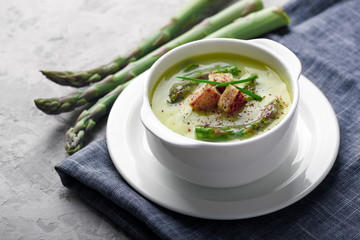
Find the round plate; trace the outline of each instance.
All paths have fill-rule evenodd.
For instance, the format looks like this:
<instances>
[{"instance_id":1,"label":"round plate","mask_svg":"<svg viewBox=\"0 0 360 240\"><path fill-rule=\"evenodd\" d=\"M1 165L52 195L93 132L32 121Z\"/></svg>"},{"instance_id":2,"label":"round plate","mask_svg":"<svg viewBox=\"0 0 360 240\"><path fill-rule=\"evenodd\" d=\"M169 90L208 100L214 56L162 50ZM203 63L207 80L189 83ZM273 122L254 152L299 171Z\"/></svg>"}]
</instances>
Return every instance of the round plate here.
<instances>
[{"instance_id":1,"label":"round plate","mask_svg":"<svg viewBox=\"0 0 360 240\"><path fill-rule=\"evenodd\" d=\"M164 207L183 214L208 219L243 219L267 214L286 207L304 197L316 187L328 173L336 158L339 145L339 128L335 114L327 99L316 86L302 75L300 79L300 85L301 95L299 105L299 114L296 132L296 137L290 154L280 167L268 175L254 182L234 188L211 188L199 186L185 181L175 176L161 165L152 154L145 139L145 130L141 123L140 116L140 111L142 100L142 87L147 71L134 80L117 99L110 113L107 126L107 145L114 164L121 175L134 189L148 199Z\"/></svg>"}]
</instances>

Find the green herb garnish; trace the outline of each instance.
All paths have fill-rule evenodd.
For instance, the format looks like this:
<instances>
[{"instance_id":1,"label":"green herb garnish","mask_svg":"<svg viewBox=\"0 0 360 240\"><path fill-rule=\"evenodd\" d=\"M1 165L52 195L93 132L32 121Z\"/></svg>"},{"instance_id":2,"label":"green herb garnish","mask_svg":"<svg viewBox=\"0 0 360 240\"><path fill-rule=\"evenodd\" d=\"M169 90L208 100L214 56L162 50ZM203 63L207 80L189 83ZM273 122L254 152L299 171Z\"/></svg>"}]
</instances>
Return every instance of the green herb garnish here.
<instances>
[{"instance_id":1,"label":"green herb garnish","mask_svg":"<svg viewBox=\"0 0 360 240\"><path fill-rule=\"evenodd\" d=\"M223 86L227 86L231 84L233 85L234 84L238 84L247 82L252 81L258 78L257 74L256 76L255 74L254 76L244 79L232 81L218 84L217 83L217 87Z\"/></svg>"},{"instance_id":2,"label":"green herb garnish","mask_svg":"<svg viewBox=\"0 0 360 240\"><path fill-rule=\"evenodd\" d=\"M256 100L261 100L264 99L260 96L246 89L245 89L235 86L235 87L243 93L255 99Z\"/></svg>"},{"instance_id":3,"label":"green herb garnish","mask_svg":"<svg viewBox=\"0 0 360 240\"><path fill-rule=\"evenodd\" d=\"M234 76L238 76L239 75L239 71L237 67L238 66L232 65L230 66L225 66L217 69L218 73L230 73Z\"/></svg>"},{"instance_id":4,"label":"green herb garnish","mask_svg":"<svg viewBox=\"0 0 360 240\"><path fill-rule=\"evenodd\" d=\"M259 77L256 75L253 76L245 79L244 79L232 81L224 83L221 83L213 81L198 79L193 78L185 77L178 76L177 78L183 79L185 80L197 82L202 83L207 83L215 85L217 87L222 86L226 86L232 84L237 84L252 81ZM248 90L235 86L235 87L243 93L247 95L248 95L256 100L262 100L262 97Z\"/></svg>"}]
</instances>

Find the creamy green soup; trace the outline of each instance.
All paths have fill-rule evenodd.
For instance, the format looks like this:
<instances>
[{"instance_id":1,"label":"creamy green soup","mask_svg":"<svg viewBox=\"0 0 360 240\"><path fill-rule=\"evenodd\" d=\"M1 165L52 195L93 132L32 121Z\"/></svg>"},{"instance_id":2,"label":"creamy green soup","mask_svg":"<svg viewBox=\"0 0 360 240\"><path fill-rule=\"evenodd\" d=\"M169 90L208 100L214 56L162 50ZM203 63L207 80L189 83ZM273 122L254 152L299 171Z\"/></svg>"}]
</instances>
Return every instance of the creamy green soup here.
<instances>
[{"instance_id":1,"label":"creamy green soup","mask_svg":"<svg viewBox=\"0 0 360 240\"><path fill-rule=\"evenodd\" d=\"M205 140L218 141L239 139L239 140L257 135L267 131L277 125L286 115L291 104L291 98L289 87L279 74L270 67L259 61L238 55L215 53L211 54L201 55L178 63L167 70L158 81L150 99L152 110L160 121L171 130L181 135L194 139L200 138L195 132L197 127L218 127L218 130L212 132L212 136L218 137L218 133L229 129L243 132L240 134L232 134L236 137L205 138ZM172 103L169 97L169 91L175 83L179 83L183 84L187 81L176 77L181 76L199 76L199 72L204 73L210 69L219 69L224 66L236 66L238 70L238 76L234 75L234 79L245 79L252 76L257 76L256 80L246 83L236 84L235 87L246 89L261 97L261 100L257 100L245 94L246 104L237 111L231 114L225 113L219 109L215 108L210 111L195 111L189 103L191 94L180 101ZM263 119L266 114L270 116L268 112L263 111L275 101L280 107L276 113L269 118ZM196 89L206 83L197 83ZM252 134L248 134L250 129Z\"/></svg>"}]
</instances>

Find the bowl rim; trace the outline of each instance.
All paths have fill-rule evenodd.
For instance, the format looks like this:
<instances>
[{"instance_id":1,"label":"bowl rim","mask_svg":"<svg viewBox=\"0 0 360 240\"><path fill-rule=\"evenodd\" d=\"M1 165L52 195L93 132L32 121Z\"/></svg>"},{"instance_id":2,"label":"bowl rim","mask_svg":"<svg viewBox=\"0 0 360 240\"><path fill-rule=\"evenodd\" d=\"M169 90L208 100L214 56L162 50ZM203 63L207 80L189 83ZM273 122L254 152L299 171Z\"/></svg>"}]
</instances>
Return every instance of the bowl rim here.
<instances>
[{"instance_id":1,"label":"bowl rim","mask_svg":"<svg viewBox=\"0 0 360 240\"><path fill-rule=\"evenodd\" d=\"M169 51L159 58L150 69L147 77L143 85L143 90L142 94L143 98L143 102L141 107L140 114L141 121L144 127L150 132L168 144L175 145L181 145L184 147L229 147L246 145L266 139L292 120L296 112L298 105L300 96L299 81L301 73L301 62L296 56L296 55L283 45L275 41L263 38L247 40L224 38L213 38L209 39L203 39L184 44ZM152 76L159 66L165 62L167 58L172 55L184 50L195 45L204 44L225 44L229 42L252 46L268 53L272 57L280 62L280 64L284 66L284 69L289 69L288 65L282 57L272 48L268 48L273 44L277 47L281 47L294 57L293 60L298 61L299 67L299 72L294 74L294 77L290 77L290 81L292 85L292 102L289 111L283 119L275 126L264 133L239 141L221 141L217 142L203 141L186 137L179 134L166 127L156 116L152 110L149 99L150 93L152 89L149 88L151 81L158 81L152 79ZM212 49L206 53L217 52L216 50ZM261 59L253 58L253 59L261 61ZM291 79L297 77L292 81Z\"/></svg>"}]
</instances>

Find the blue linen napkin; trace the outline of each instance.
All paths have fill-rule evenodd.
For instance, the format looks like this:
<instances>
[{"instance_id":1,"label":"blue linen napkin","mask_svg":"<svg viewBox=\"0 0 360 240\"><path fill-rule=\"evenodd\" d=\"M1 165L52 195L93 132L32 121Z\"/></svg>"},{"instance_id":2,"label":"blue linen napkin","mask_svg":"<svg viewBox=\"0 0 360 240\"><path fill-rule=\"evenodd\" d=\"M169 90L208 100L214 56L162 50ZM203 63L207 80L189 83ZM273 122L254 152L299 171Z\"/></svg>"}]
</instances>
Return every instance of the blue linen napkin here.
<instances>
[{"instance_id":1,"label":"blue linen napkin","mask_svg":"<svg viewBox=\"0 0 360 240\"><path fill-rule=\"evenodd\" d=\"M131 188L117 172L108 153L105 139L94 142L55 167L59 174L64 185L75 192L91 205L111 219L136 239L340 239L360 239L360 96L360 5L358 0L341 1L337 0L294 0L284 8L292 20L290 26L267 36L285 45L298 55L303 65L303 74L319 87L329 100L335 110L340 126L340 149L335 163L329 174L319 186L307 196L298 202L282 210L264 216L242 220L221 221L200 219L179 214L163 208L147 200Z\"/></svg>"}]
</instances>

